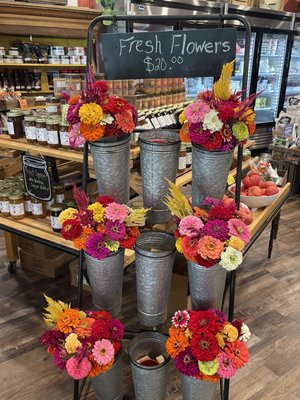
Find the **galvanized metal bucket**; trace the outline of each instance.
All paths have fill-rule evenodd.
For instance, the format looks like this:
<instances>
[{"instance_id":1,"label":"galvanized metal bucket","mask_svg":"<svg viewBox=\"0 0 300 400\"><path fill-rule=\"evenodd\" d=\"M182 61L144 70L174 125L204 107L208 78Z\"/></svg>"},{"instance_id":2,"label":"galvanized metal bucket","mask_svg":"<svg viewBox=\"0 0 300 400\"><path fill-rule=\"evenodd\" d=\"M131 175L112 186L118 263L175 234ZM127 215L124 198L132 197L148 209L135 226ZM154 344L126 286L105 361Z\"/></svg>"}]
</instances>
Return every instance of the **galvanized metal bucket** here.
<instances>
[{"instance_id":1,"label":"galvanized metal bucket","mask_svg":"<svg viewBox=\"0 0 300 400\"><path fill-rule=\"evenodd\" d=\"M170 213L166 205L163 205L164 197L168 190L168 186L167 177L171 182L175 182L178 165L180 146L179 136L177 132L165 130L143 131L139 136L140 155L142 179L143 199L144 207L151 208L147 215L149 223L163 223L168 221L170 217Z\"/></svg>"},{"instance_id":2,"label":"galvanized metal bucket","mask_svg":"<svg viewBox=\"0 0 300 400\"><path fill-rule=\"evenodd\" d=\"M124 262L124 249L121 249L106 258L101 260L96 259L85 253L87 272L89 279L94 306L98 309L107 310L114 318L121 312L122 296L123 278Z\"/></svg>"},{"instance_id":3,"label":"galvanized metal bucket","mask_svg":"<svg viewBox=\"0 0 300 400\"><path fill-rule=\"evenodd\" d=\"M226 277L226 270L218 264L216 264L210 268L206 268L189 260L187 261L188 269L188 275L192 308L194 310L205 310L210 308L221 309L223 295L225 287Z\"/></svg>"},{"instance_id":4,"label":"galvanized metal bucket","mask_svg":"<svg viewBox=\"0 0 300 400\"><path fill-rule=\"evenodd\" d=\"M201 205L206 197L211 197L219 199L223 198L225 192L227 180L233 155L233 150L226 152L214 152L205 150L201 146L193 144L192 147L192 202L193 206L201 206Z\"/></svg>"},{"instance_id":5,"label":"galvanized metal bucket","mask_svg":"<svg viewBox=\"0 0 300 400\"><path fill-rule=\"evenodd\" d=\"M96 394L96 400L119 400L123 399L123 390L122 367L122 351L119 351L111 368L107 371L95 377L90 380L93 388Z\"/></svg>"},{"instance_id":6,"label":"galvanized metal bucket","mask_svg":"<svg viewBox=\"0 0 300 400\"><path fill-rule=\"evenodd\" d=\"M142 233L136 242L135 246L136 258L135 262L136 270L137 301L138 313L138 318L141 324L150 327L155 327L163 323L167 317L167 304L170 287L173 266L175 254L175 238L167 233L151 231Z\"/></svg>"},{"instance_id":7,"label":"galvanized metal bucket","mask_svg":"<svg viewBox=\"0 0 300 400\"><path fill-rule=\"evenodd\" d=\"M182 388L183 400L213 400L217 389L217 383L210 382L208 381L198 380L192 377L185 375L181 374L181 380Z\"/></svg>"},{"instance_id":8,"label":"galvanized metal bucket","mask_svg":"<svg viewBox=\"0 0 300 400\"><path fill-rule=\"evenodd\" d=\"M130 168L129 164L130 162L130 136L127 136L120 140L114 141L110 138L102 139L95 142L89 142L95 171L99 195L107 195L113 197L118 203L125 204L129 201L130 187L129 188Z\"/></svg>"},{"instance_id":9,"label":"galvanized metal bucket","mask_svg":"<svg viewBox=\"0 0 300 400\"><path fill-rule=\"evenodd\" d=\"M165 346L167 338L163 335L157 332L145 332L136 336L130 343L128 349L134 386L135 398L137 400L164 400L166 395L168 371L168 364L170 360L170 356L166 352ZM137 360L146 355L154 358L159 355L164 355L165 361L161 364L150 367L141 365L137 363Z\"/></svg>"}]
</instances>

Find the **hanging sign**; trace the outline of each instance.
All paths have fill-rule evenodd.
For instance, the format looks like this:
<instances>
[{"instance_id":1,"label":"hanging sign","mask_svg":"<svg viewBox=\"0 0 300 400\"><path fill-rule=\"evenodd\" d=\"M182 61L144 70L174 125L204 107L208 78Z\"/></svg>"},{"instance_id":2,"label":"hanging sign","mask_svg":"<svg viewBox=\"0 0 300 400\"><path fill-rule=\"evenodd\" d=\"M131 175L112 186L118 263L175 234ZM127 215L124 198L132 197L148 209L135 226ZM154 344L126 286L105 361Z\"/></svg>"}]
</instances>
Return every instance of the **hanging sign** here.
<instances>
[{"instance_id":1,"label":"hanging sign","mask_svg":"<svg viewBox=\"0 0 300 400\"><path fill-rule=\"evenodd\" d=\"M235 59L236 49L236 30L232 28L226 28L222 29L202 29L187 31L146 32L115 34L102 34L102 40L105 75L106 79L124 79L147 78L178 77L199 77L210 76L219 77L224 63Z\"/></svg>"},{"instance_id":2,"label":"hanging sign","mask_svg":"<svg viewBox=\"0 0 300 400\"><path fill-rule=\"evenodd\" d=\"M43 158L38 157L29 155L23 155L23 170L24 182L25 188L28 194L34 198L43 201L50 201L52 198L52 194L51 181L46 162Z\"/></svg>"}]
</instances>

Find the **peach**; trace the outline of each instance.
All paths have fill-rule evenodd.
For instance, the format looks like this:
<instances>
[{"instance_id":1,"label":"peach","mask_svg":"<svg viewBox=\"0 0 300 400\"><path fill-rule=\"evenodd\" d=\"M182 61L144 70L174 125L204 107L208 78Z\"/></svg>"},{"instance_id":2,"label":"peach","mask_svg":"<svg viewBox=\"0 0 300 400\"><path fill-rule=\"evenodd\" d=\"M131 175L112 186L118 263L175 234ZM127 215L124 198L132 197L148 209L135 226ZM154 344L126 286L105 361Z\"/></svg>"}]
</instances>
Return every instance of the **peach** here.
<instances>
[{"instance_id":1,"label":"peach","mask_svg":"<svg viewBox=\"0 0 300 400\"><path fill-rule=\"evenodd\" d=\"M251 175L250 177L249 175L250 185L251 186L258 186L260 181L261 181L260 176L258 175Z\"/></svg>"},{"instance_id":2,"label":"peach","mask_svg":"<svg viewBox=\"0 0 300 400\"><path fill-rule=\"evenodd\" d=\"M266 188L265 191L265 195L270 196L277 194L279 192L279 188L276 186L277 187L271 186L270 186Z\"/></svg>"},{"instance_id":3,"label":"peach","mask_svg":"<svg viewBox=\"0 0 300 400\"><path fill-rule=\"evenodd\" d=\"M248 192L248 196L261 196L262 194L261 195L262 191L261 188L257 186L254 186L249 188L247 194Z\"/></svg>"},{"instance_id":4,"label":"peach","mask_svg":"<svg viewBox=\"0 0 300 400\"><path fill-rule=\"evenodd\" d=\"M265 181L265 186L266 188L271 187L277 187L276 183L272 181L267 181L266 183Z\"/></svg>"},{"instance_id":5,"label":"peach","mask_svg":"<svg viewBox=\"0 0 300 400\"><path fill-rule=\"evenodd\" d=\"M245 177L242 181L244 186L244 188L249 188L251 186L251 182L249 177Z\"/></svg>"}]
</instances>

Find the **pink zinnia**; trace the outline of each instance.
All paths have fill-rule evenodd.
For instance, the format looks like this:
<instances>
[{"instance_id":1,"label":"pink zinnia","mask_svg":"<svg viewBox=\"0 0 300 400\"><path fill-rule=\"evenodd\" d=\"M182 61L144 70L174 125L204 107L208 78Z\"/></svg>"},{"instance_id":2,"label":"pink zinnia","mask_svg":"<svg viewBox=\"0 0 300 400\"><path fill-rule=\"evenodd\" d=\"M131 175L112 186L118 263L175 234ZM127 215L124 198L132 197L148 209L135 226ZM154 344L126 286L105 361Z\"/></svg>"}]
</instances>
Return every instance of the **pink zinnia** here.
<instances>
[{"instance_id":1,"label":"pink zinnia","mask_svg":"<svg viewBox=\"0 0 300 400\"><path fill-rule=\"evenodd\" d=\"M221 378L224 378L229 379L236 373L236 369L233 364L233 360L229 355L224 352L222 352L218 355L217 359L219 363L219 367L217 372Z\"/></svg>"},{"instance_id":2,"label":"pink zinnia","mask_svg":"<svg viewBox=\"0 0 300 400\"><path fill-rule=\"evenodd\" d=\"M191 104L185 109L184 114L189 123L197 123L202 122L205 115L206 114L210 111L210 107L205 103L200 101L198 101Z\"/></svg>"},{"instance_id":3,"label":"pink zinnia","mask_svg":"<svg viewBox=\"0 0 300 400\"><path fill-rule=\"evenodd\" d=\"M121 205L114 202L108 204L105 209L105 212L107 219L114 221L124 222L124 221L128 215L128 210L126 206L125 205Z\"/></svg>"},{"instance_id":4,"label":"pink zinnia","mask_svg":"<svg viewBox=\"0 0 300 400\"><path fill-rule=\"evenodd\" d=\"M105 365L107 364L113 359L114 355L114 348L112 344L109 340L105 339L101 339L103 340L98 340L95 344L92 352L95 359L100 365Z\"/></svg>"},{"instance_id":5,"label":"pink zinnia","mask_svg":"<svg viewBox=\"0 0 300 400\"><path fill-rule=\"evenodd\" d=\"M89 360L86 357L82 358L79 362L74 356L67 361L66 366L67 371L70 376L74 379L78 380L87 377L92 367L92 366Z\"/></svg>"},{"instance_id":6,"label":"pink zinnia","mask_svg":"<svg viewBox=\"0 0 300 400\"><path fill-rule=\"evenodd\" d=\"M187 216L182 219L179 224L179 233L182 235L193 237L199 236L200 232L204 225L202 221L198 218L194 216Z\"/></svg>"},{"instance_id":7,"label":"pink zinnia","mask_svg":"<svg viewBox=\"0 0 300 400\"><path fill-rule=\"evenodd\" d=\"M79 126L80 128L80 123L75 123L77 124L71 125L69 132L70 148L75 148L84 145L86 141L85 139L80 132Z\"/></svg>"},{"instance_id":8,"label":"pink zinnia","mask_svg":"<svg viewBox=\"0 0 300 400\"><path fill-rule=\"evenodd\" d=\"M232 219L228 221L229 233L230 236L235 236L242 240L246 245L249 242L251 238L251 234L244 222L239 219Z\"/></svg>"},{"instance_id":9,"label":"pink zinnia","mask_svg":"<svg viewBox=\"0 0 300 400\"><path fill-rule=\"evenodd\" d=\"M117 341L121 341L124 335L124 327L122 323L118 320L117 319L113 319L109 321L108 326L110 334L111 339Z\"/></svg>"}]
</instances>

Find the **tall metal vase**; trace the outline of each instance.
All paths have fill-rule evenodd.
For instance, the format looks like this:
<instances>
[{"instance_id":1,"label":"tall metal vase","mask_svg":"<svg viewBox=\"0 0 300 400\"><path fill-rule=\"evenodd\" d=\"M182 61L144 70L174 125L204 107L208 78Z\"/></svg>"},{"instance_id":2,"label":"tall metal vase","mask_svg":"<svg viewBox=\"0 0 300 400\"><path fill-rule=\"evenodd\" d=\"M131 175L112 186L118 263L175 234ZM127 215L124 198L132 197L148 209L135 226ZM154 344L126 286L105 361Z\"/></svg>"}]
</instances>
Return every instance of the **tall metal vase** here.
<instances>
[{"instance_id":1,"label":"tall metal vase","mask_svg":"<svg viewBox=\"0 0 300 400\"><path fill-rule=\"evenodd\" d=\"M210 308L221 309L224 290L225 289L226 275L226 270L218 264L216 264L210 268L206 268L189 260L187 261L188 269L188 275L192 308L194 310L205 310Z\"/></svg>"},{"instance_id":2,"label":"tall metal vase","mask_svg":"<svg viewBox=\"0 0 300 400\"><path fill-rule=\"evenodd\" d=\"M135 398L137 400L163 400L166 398L166 394L168 371L168 364L170 360L170 356L166 353L165 346L167 337L157 332L145 332L136 336L130 343L128 349L134 386ZM138 363L137 360L146 355L155 358L156 356L163 355L165 360L164 362L158 365L149 367L150 366L144 366Z\"/></svg>"},{"instance_id":3,"label":"tall metal vase","mask_svg":"<svg viewBox=\"0 0 300 400\"><path fill-rule=\"evenodd\" d=\"M107 195L113 197L118 203L127 204L129 200L130 188L129 184L130 174L130 136L126 135L126 137L120 140L115 140L111 138L105 138L95 142L89 142L95 171L98 189L100 195Z\"/></svg>"},{"instance_id":4,"label":"tall metal vase","mask_svg":"<svg viewBox=\"0 0 300 400\"><path fill-rule=\"evenodd\" d=\"M178 132L163 130L158 131L154 130L142 132L139 136L140 155L142 179L143 199L144 207L151 208L147 216L150 223L163 223L168 221L170 217L170 213L166 205L163 203L164 197L168 190L168 185L167 178L174 183L176 179L176 174L178 167L180 144Z\"/></svg>"},{"instance_id":5,"label":"tall metal vase","mask_svg":"<svg viewBox=\"0 0 300 400\"><path fill-rule=\"evenodd\" d=\"M96 259L85 253L87 272L89 279L94 306L98 309L107 310L114 318L121 312L122 298L123 276L124 264L124 249L121 249L102 260Z\"/></svg>"},{"instance_id":6,"label":"tall metal vase","mask_svg":"<svg viewBox=\"0 0 300 400\"><path fill-rule=\"evenodd\" d=\"M123 390L122 367L122 351L119 351L111 368L107 371L95 377L90 380L93 388L96 394L96 400L119 400L123 399Z\"/></svg>"},{"instance_id":7,"label":"tall metal vase","mask_svg":"<svg viewBox=\"0 0 300 400\"><path fill-rule=\"evenodd\" d=\"M167 317L167 310L168 296L170 288L172 272L175 254L175 238L167 233L151 231L153 232L143 232L137 240L135 245L136 259L135 263L136 267L137 302L138 312L138 318L141 324L150 327L155 327L163 323Z\"/></svg>"},{"instance_id":8,"label":"tall metal vase","mask_svg":"<svg viewBox=\"0 0 300 400\"><path fill-rule=\"evenodd\" d=\"M233 149L227 152L216 152L205 150L200 146L192 143L192 202L193 206L201 206L201 205L206 197L211 197L219 199L222 199L225 193L226 185L232 159L233 155Z\"/></svg>"},{"instance_id":9,"label":"tall metal vase","mask_svg":"<svg viewBox=\"0 0 300 400\"><path fill-rule=\"evenodd\" d=\"M218 384L211 382L207 381L199 380L189 376L181 374L181 380L182 388L183 400L213 400L217 389Z\"/></svg>"}]
</instances>

